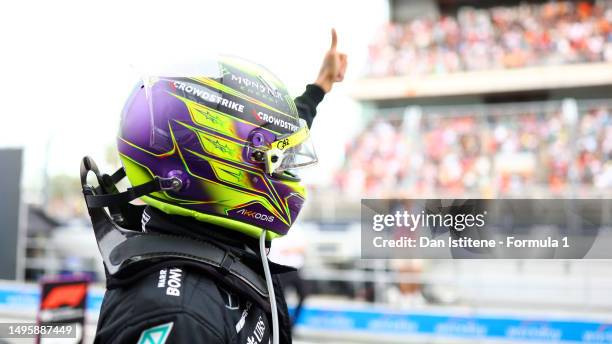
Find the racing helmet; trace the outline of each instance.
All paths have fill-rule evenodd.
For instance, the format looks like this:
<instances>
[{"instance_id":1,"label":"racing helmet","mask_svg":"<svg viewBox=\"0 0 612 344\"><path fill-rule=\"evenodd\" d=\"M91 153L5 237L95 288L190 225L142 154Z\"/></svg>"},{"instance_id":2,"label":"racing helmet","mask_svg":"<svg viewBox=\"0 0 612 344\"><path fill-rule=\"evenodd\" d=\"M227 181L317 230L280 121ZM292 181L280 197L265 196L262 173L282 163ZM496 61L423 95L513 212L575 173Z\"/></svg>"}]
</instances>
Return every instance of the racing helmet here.
<instances>
[{"instance_id":1,"label":"racing helmet","mask_svg":"<svg viewBox=\"0 0 612 344\"><path fill-rule=\"evenodd\" d=\"M141 197L142 201L168 214L187 216L258 238L265 229L268 240L285 235L295 221L305 201L306 191L293 169L316 163L317 158L309 138L309 129L305 121L300 119L294 102L283 83L268 70L257 64L234 57L223 56L199 65L188 73L147 75L138 83L123 109L117 144L120 159L132 187L148 183L155 179L172 180L171 186Z\"/></svg>"}]
</instances>

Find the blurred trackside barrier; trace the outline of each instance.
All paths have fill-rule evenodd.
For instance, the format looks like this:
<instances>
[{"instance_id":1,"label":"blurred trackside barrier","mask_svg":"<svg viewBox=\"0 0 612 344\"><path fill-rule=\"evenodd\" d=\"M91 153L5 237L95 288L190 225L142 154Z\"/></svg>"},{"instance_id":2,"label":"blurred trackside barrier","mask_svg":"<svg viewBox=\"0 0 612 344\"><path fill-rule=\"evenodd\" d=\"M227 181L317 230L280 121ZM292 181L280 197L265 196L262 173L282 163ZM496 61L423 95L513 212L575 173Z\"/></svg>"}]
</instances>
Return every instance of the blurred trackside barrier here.
<instances>
[{"instance_id":1,"label":"blurred trackside barrier","mask_svg":"<svg viewBox=\"0 0 612 344\"><path fill-rule=\"evenodd\" d=\"M603 317L549 314L543 312L507 313L479 310L453 309L426 309L419 311L399 311L377 306L357 306L347 303L324 307L311 306L304 309L298 325L298 333L302 339L312 338L356 342L370 342L375 339L378 343L435 342L513 342L517 343L540 342L571 343L612 343L612 316ZM32 319L39 297L38 288L33 285L11 283L0 285L0 318L11 318ZM102 290L93 288L88 301L88 322L95 322L102 295Z\"/></svg>"}]
</instances>

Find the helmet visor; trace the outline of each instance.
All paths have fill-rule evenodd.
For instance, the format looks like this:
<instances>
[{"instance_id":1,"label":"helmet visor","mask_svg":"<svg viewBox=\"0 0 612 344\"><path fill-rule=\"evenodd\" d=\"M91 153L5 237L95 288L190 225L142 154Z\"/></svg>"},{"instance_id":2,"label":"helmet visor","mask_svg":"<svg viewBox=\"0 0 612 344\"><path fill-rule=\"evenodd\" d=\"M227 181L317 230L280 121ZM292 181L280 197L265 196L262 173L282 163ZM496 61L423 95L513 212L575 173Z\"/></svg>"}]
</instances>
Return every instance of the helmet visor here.
<instances>
[{"instance_id":1,"label":"helmet visor","mask_svg":"<svg viewBox=\"0 0 612 344\"><path fill-rule=\"evenodd\" d=\"M281 172L308 166L317 163L317 158L311 138L308 136L302 143L297 146L286 149L283 153L281 162L279 166L273 172Z\"/></svg>"}]
</instances>

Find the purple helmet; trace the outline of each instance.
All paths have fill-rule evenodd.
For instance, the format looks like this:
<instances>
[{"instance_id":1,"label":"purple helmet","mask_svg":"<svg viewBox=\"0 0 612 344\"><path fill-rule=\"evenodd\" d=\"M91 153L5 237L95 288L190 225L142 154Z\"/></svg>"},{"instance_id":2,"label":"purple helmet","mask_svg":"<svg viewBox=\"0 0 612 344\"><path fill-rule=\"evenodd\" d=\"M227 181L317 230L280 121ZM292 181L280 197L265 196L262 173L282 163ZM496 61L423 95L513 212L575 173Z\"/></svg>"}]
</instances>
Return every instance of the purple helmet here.
<instances>
[{"instance_id":1,"label":"purple helmet","mask_svg":"<svg viewBox=\"0 0 612 344\"><path fill-rule=\"evenodd\" d=\"M160 191L141 197L144 202L166 213L193 217L198 220L215 224L256 237L264 230L268 230L268 239L286 234L296 219L305 200L306 191L292 169L316 162L316 156L310 144L308 127L299 117L293 99L279 80L263 67L237 58L223 57L200 68L193 74L145 77L132 94L124 107L118 140L118 150L129 181L134 187L150 181L155 177L178 178L182 184L176 190Z\"/></svg>"}]
</instances>

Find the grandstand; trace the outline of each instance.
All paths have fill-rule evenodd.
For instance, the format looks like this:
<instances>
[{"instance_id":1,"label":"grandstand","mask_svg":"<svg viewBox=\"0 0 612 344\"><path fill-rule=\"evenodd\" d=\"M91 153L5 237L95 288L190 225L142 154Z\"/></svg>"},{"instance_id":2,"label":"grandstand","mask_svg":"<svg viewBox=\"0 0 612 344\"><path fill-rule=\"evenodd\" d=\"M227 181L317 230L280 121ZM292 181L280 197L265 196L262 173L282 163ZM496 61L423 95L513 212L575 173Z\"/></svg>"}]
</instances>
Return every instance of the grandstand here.
<instances>
[{"instance_id":1,"label":"grandstand","mask_svg":"<svg viewBox=\"0 0 612 344\"><path fill-rule=\"evenodd\" d=\"M551 1L543 3L531 4L526 2L509 6L497 6L489 8L477 8L480 2L468 2L455 13L420 13L402 22L393 22L383 27L377 39L370 47L370 63L367 73L372 76L440 74L468 71L521 68L544 65L548 66L578 63L608 62L612 60L612 47L609 36L612 12L604 1L593 3L586 1L573 2L563 1ZM409 1L396 1L394 10L399 11L402 6L415 6Z\"/></svg>"},{"instance_id":2,"label":"grandstand","mask_svg":"<svg viewBox=\"0 0 612 344\"><path fill-rule=\"evenodd\" d=\"M587 2L504 2L503 6L493 6L493 2L447 1L391 1L392 21L384 25L371 45L367 70L352 88L352 96L363 104L364 130L346 145L346 160L336 176L336 187L353 195L378 196L499 197L517 195L540 197L563 195L567 197L609 196L612 148L611 128L612 60L612 3L605 1ZM526 56L520 63L510 63L509 55L517 51ZM443 58L444 54L457 55L452 58Z\"/></svg>"},{"instance_id":3,"label":"grandstand","mask_svg":"<svg viewBox=\"0 0 612 344\"><path fill-rule=\"evenodd\" d=\"M442 1L438 3L431 1L392 1L392 13L404 13L382 27L376 39L370 44L368 65L364 74L368 77L358 82L353 95L358 99L383 101L410 98L417 102L418 98L433 97L439 103L441 97L463 97L470 96L486 100L493 95L508 100L516 99L518 95L535 99L561 98L584 93L587 88L591 98L594 90L604 96L610 91L612 50L611 26L612 11L608 1L584 1L516 2L511 6L492 6L492 1ZM538 91L532 95L527 92Z\"/></svg>"},{"instance_id":4,"label":"grandstand","mask_svg":"<svg viewBox=\"0 0 612 344\"><path fill-rule=\"evenodd\" d=\"M563 101L530 102L488 105L434 106L373 110L376 114L357 137L347 145L346 162L335 178L341 191L372 197L489 198L526 196L540 198L563 196L567 198L609 196L612 168L608 162L612 151L610 142L611 104L607 99L598 101L567 99Z\"/></svg>"}]
</instances>

